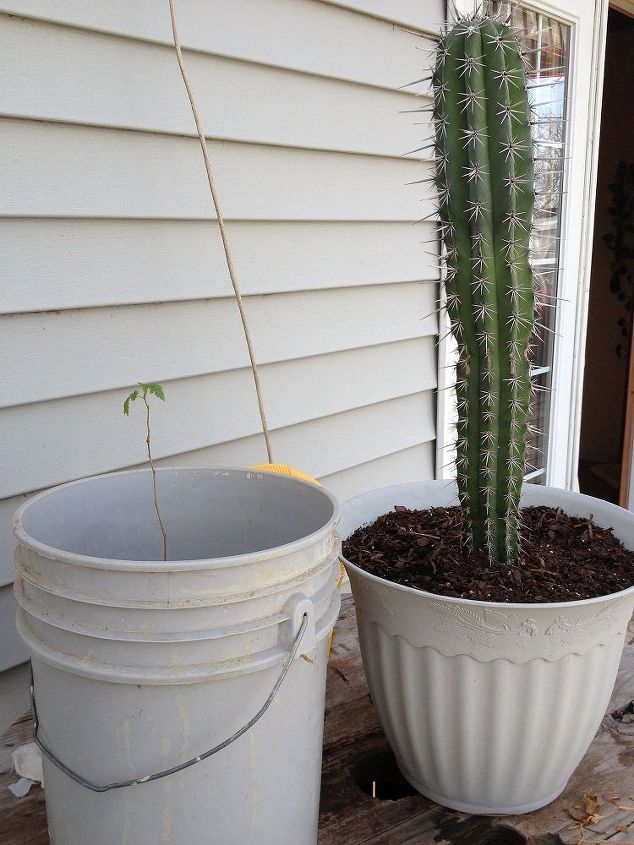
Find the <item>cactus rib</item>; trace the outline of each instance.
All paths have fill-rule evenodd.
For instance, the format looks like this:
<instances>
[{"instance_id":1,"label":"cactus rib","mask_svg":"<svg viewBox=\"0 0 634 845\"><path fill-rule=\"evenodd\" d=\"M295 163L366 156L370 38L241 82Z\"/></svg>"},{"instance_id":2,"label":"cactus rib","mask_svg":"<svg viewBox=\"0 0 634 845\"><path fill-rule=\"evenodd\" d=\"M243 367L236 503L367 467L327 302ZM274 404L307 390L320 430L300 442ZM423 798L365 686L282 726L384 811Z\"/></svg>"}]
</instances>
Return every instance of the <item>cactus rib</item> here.
<instances>
[{"instance_id":1,"label":"cactus rib","mask_svg":"<svg viewBox=\"0 0 634 845\"><path fill-rule=\"evenodd\" d=\"M491 560L514 561L518 559L518 517L525 456L530 387L528 348L533 329L534 293L532 272L529 263L529 240L534 200L534 181L530 114L524 65L519 46L509 27L496 20L475 16L457 23L440 41L433 75L436 171L441 231L445 245L447 309L460 354L457 366L458 429L456 466L460 500L465 513L466 540L471 547L486 550Z\"/></svg>"}]
</instances>

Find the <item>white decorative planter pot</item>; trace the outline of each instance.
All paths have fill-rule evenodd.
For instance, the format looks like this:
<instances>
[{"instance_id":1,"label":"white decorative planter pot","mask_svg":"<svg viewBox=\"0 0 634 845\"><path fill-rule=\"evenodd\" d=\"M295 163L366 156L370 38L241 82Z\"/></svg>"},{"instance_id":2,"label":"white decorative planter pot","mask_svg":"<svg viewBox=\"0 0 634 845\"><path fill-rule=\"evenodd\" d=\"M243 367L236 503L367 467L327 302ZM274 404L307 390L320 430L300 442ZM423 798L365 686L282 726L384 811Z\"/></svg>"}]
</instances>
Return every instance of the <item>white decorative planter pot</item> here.
<instances>
[{"instance_id":1,"label":"white decorative planter pot","mask_svg":"<svg viewBox=\"0 0 634 845\"><path fill-rule=\"evenodd\" d=\"M287 477L238 469L159 469L157 490L168 535L170 560L162 561L162 540L154 512L149 471L141 470L90 478L54 489L29 500L16 515L18 628L31 651L41 740L70 770L98 786L161 772L202 754L247 726L271 694L283 666L290 667L268 710L248 731L214 755L165 778L104 792L92 792L45 756L44 765L48 822L52 845L197 845L212 842L216 845L314 845L317 835L325 681L330 633L339 612L339 543L336 537L338 504L323 488ZM293 660L292 645L304 631Z\"/></svg>"},{"instance_id":2,"label":"white decorative planter pot","mask_svg":"<svg viewBox=\"0 0 634 845\"><path fill-rule=\"evenodd\" d=\"M575 602L544 604L508 604L443 597L389 582L345 561L357 609L361 650L369 687L387 736L404 776L419 792L441 804L460 811L483 814L512 814L529 812L553 801L561 792L592 741L609 702L621 656L625 633L634 607L634 588L604 597ZM453 483L440 481L392 486L357 496L343 505L340 529L342 538L399 505L418 509L455 504L457 492ZM576 493L526 484L523 505L561 506L569 515L592 516L597 525L611 527L628 548L634 548L634 514L610 504Z\"/></svg>"}]
</instances>

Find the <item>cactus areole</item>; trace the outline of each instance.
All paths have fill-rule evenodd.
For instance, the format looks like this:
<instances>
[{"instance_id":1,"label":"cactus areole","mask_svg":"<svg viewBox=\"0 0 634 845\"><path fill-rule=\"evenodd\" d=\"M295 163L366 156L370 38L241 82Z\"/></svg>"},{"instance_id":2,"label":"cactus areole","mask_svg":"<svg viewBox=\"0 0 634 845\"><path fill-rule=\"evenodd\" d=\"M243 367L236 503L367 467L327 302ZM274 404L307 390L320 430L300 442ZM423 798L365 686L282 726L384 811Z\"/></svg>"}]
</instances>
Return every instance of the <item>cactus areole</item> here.
<instances>
[{"instance_id":1,"label":"cactus areole","mask_svg":"<svg viewBox=\"0 0 634 845\"><path fill-rule=\"evenodd\" d=\"M472 549L486 549L491 561L516 561L519 555L518 542L519 503L525 466L527 423L531 387L528 348L533 329L534 296L533 277L529 261L529 242L534 200L533 148L526 75L520 48L510 28L497 20L477 16L459 21L439 42L433 75L436 175L440 223L446 263L446 307L459 352L456 375L458 415L456 451L457 479L465 523L465 540Z\"/></svg>"}]
</instances>

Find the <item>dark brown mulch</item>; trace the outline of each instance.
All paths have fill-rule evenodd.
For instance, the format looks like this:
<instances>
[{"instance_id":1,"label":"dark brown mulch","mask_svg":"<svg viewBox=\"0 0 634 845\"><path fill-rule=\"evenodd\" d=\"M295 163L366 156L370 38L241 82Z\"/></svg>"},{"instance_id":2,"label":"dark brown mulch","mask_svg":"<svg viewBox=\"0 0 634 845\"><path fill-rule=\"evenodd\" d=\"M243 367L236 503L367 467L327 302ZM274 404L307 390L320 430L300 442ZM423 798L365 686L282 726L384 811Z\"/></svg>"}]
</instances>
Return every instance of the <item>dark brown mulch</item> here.
<instances>
[{"instance_id":1,"label":"dark brown mulch","mask_svg":"<svg viewBox=\"0 0 634 845\"><path fill-rule=\"evenodd\" d=\"M487 601L512 602L539 602L572 601L610 594L634 585L634 551L626 550L610 529L601 529L585 518L568 516L559 509L544 507L522 509L521 558L515 565L490 563L483 551L468 553L462 544L462 512L458 507L411 510L398 505L395 510L378 518L373 524L359 528L343 545L344 557L367 571L396 583L426 590L435 594Z\"/></svg>"}]
</instances>

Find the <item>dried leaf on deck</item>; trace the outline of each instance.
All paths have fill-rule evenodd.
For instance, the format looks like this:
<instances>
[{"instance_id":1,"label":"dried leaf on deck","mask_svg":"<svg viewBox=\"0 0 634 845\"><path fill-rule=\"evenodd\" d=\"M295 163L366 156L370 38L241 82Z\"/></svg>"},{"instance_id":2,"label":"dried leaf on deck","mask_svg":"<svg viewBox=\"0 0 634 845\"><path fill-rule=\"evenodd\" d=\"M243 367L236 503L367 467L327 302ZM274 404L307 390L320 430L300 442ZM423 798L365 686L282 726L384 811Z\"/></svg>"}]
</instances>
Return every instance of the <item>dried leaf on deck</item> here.
<instances>
[{"instance_id":1,"label":"dried leaf on deck","mask_svg":"<svg viewBox=\"0 0 634 845\"><path fill-rule=\"evenodd\" d=\"M584 811L585 815L579 820L582 825L586 827L597 823L603 818L600 812L600 804L596 796L586 792L583 797L583 802L580 808Z\"/></svg>"}]
</instances>

